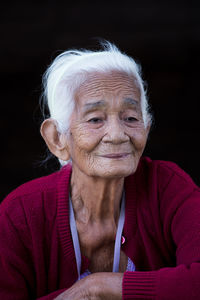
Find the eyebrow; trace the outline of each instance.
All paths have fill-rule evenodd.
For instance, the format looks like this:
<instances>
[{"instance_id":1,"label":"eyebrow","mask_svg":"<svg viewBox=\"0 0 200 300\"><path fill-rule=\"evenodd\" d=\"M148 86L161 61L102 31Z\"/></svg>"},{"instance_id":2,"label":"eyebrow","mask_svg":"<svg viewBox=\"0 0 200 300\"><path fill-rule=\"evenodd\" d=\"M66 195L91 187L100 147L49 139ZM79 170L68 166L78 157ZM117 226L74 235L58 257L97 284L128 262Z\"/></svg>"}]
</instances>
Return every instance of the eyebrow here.
<instances>
[{"instance_id":1,"label":"eyebrow","mask_svg":"<svg viewBox=\"0 0 200 300\"><path fill-rule=\"evenodd\" d=\"M106 105L105 101L104 100L100 100L96 102L87 103L85 104L83 110L84 108L84 112L95 110L98 108L105 107Z\"/></svg>"},{"instance_id":2,"label":"eyebrow","mask_svg":"<svg viewBox=\"0 0 200 300\"><path fill-rule=\"evenodd\" d=\"M125 98L124 101L125 104L133 106L137 106L138 108L139 102L138 101L132 98Z\"/></svg>"},{"instance_id":3,"label":"eyebrow","mask_svg":"<svg viewBox=\"0 0 200 300\"><path fill-rule=\"evenodd\" d=\"M84 113L88 113L86 112L91 111L97 110L97 109L106 107L107 104L106 103L104 100L98 100L100 101L86 103L83 108ZM125 98L123 101L126 106L137 107L138 109L139 102L136 100L132 98Z\"/></svg>"}]
</instances>

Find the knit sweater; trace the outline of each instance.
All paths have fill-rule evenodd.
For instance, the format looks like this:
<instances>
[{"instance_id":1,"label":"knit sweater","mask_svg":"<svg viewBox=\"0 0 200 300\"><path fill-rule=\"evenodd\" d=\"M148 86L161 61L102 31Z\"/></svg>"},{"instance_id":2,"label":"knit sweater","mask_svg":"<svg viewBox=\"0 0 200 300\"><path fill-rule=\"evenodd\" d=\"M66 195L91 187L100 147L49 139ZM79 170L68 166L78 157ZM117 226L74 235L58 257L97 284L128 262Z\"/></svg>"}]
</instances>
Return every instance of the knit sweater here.
<instances>
[{"instance_id":1,"label":"knit sweater","mask_svg":"<svg viewBox=\"0 0 200 300\"><path fill-rule=\"evenodd\" d=\"M136 173L125 178L124 186L126 197L125 220L123 232L126 241L122 246L122 251L135 262L136 272L124 272L122 289L123 299L194 300L200 299L200 190L186 173L173 163L161 161L153 161L145 157L140 160ZM68 201L69 182L71 171L71 166L65 166L60 170L48 176L43 177L24 184L8 195L0 207L0 299L7 300L39 299L48 300L53 299L76 282L77 278L76 260L70 231ZM82 273L89 267L89 260L82 255Z\"/></svg>"}]
</instances>

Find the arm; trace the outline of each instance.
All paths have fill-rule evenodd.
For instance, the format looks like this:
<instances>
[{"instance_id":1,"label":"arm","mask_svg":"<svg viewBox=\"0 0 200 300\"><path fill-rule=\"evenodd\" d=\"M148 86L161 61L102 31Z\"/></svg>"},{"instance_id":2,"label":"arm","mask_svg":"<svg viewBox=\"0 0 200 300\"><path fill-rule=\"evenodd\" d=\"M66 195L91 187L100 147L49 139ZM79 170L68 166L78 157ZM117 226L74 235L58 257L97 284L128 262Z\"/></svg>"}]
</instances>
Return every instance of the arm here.
<instances>
[{"instance_id":1,"label":"arm","mask_svg":"<svg viewBox=\"0 0 200 300\"><path fill-rule=\"evenodd\" d=\"M176 258L176 266L169 268L163 268L159 270L147 272L125 272L123 279L123 299L129 299L138 295L136 299L143 299L143 298L163 300L174 300L178 299L187 300L192 300L199 299L200 291L200 190L190 181L181 174L175 174L167 185L163 186L160 192L159 206L160 210L160 217L163 223L163 236L166 242L174 247L174 254Z\"/></svg>"},{"instance_id":2,"label":"arm","mask_svg":"<svg viewBox=\"0 0 200 300\"><path fill-rule=\"evenodd\" d=\"M44 290L44 295L38 298L36 274L34 267L34 261L32 253L32 245L31 234L29 228L23 209L20 208L20 203L17 202L17 209L13 205L11 208L12 212L2 208L1 205L0 218L0 299L4 299L23 300L27 299L52 300L58 297L58 299L65 299L62 297L69 297L71 294L71 299L75 300L75 294L78 295L81 293L87 295L96 295L98 298L103 295L106 295L107 299L111 300L112 294L111 285L115 286L114 295L121 295L122 287L122 274L114 274L117 276L109 276L109 273L104 273L94 274L76 283L68 290L62 289L45 295L45 287ZM114 297L113 299L122 299ZM16 210L19 212L15 213Z\"/></svg>"},{"instance_id":3,"label":"arm","mask_svg":"<svg viewBox=\"0 0 200 300\"><path fill-rule=\"evenodd\" d=\"M23 217L20 218L20 222L21 236L19 233L9 216L6 212L1 212L0 217L0 299L8 300L7 299L19 300L36 299L36 281L33 260L30 253L32 252L27 248L27 243L31 247L30 233L26 227L21 225L23 222ZM51 300L63 292L65 290L59 290L37 299L46 300ZM22 236L26 236L27 240L26 246L23 241Z\"/></svg>"},{"instance_id":4,"label":"arm","mask_svg":"<svg viewBox=\"0 0 200 300\"><path fill-rule=\"evenodd\" d=\"M88 276L77 282L70 288L58 296L55 300L91 300L89 299L96 300L122 300L122 285L123 273L115 273L103 272L101 273L95 273Z\"/></svg>"},{"instance_id":5,"label":"arm","mask_svg":"<svg viewBox=\"0 0 200 300\"><path fill-rule=\"evenodd\" d=\"M28 299L30 295L29 294L29 289L32 289L34 284L33 268L30 264L31 258L30 258L27 250L24 246L22 242L19 238L16 230L13 226L8 216L6 214L0 216L0 288L0 299L10 299L14 296L14 299Z\"/></svg>"},{"instance_id":6,"label":"arm","mask_svg":"<svg viewBox=\"0 0 200 300\"><path fill-rule=\"evenodd\" d=\"M176 257L176 267L168 267L153 271L135 272L126 272L123 274L105 273L101 273L90 275L91 277L74 285L70 290L71 295L67 291L58 297L58 300L64 299L71 300L70 295L74 296L78 290L83 293L85 298L81 298L82 294L78 299L113 299L120 299L123 294L123 300L136 299L178 300L176 299L189 300L195 300L200 298L200 206L200 191L195 185L185 182L181 179L172 177L168 183L168 187L162 188L162 192L160 195L160 212L163 223L163 234L165 239L174 246L174 254ZM123 283L120 281L123 276ZM118 276L118 285L116 282Z\"/></svg>"}]
</instances>

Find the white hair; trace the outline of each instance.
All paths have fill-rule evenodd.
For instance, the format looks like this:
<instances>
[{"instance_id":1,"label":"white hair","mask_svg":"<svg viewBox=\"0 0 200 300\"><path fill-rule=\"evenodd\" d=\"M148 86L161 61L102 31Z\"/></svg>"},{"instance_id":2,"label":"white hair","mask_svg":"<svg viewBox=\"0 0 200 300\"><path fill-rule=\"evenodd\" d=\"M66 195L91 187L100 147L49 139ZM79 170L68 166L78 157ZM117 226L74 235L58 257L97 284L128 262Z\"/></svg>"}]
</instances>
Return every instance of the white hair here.
<instances>
[{"instance_id":1,"label":"white hair","mask_svg":"<svg viewBox=\"0 0 200 300\"><path fill-rule=\"evenodd\" d=\"M136 63L134 59L121 52L115 45L107 41L102 44L102 49L99 51L81 50L69 50L62 53L56 57L43 76L43 85L44 89L43 96L43 105L48 107L49 112L49 116L56 121L58 131L61 133L66 133L70 126L69 121L74 108L74 96L76 91L87 78L89 74L96 72L101 73L108 73L112 71L119 71L134 77L140 90L141 98L141 107L145 128L151 121L151 115L149 112L148 102L144 85L141 75L141 69L140 65ZM61 164L65 164L68 162L61 162Z\"/></svg>"}]
</instances>

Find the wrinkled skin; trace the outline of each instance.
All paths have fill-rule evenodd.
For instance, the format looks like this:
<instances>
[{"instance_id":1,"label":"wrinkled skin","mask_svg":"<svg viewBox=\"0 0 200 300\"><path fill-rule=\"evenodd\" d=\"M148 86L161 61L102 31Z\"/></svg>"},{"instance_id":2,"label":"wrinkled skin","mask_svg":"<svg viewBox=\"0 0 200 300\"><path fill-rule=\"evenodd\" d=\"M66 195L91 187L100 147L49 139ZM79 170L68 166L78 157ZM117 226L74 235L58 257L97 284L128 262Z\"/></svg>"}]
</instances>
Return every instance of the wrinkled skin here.
<instances>
[{"instance_id":1,"label":"wrinkled skin","mask_svg":"<svg viewBox=\"0 0 200 300\"><path fill-rule=\"evenodd\" d=\"M134 83L134 79L124 73L116 73L106 75L98 74L90 76L77 92L75 97L76 107L71 119L71 124L69 140L69 149L73 164L73 169L77 168L89 176L110 177L125 177L135 172L140 158L146 143L148 131L144 126L140 104L140 91ZM125 154L117 158L109 158L105 156L109 154Z\"/></svg>"},{"instance_id":2,"label":"wrinkled skin","mask_svg":"<svg viewBox=\"0 0 200 300\"><path fill-rule=\"evenodd\" d=\"M56 298L56 300L122 300L122 279L123 273L96 273L91 275L90 275L83 279L77 282L70 288Z\"/></svg>"},{"instance_id":3,"label":"wrinkled skin","mask_svg":"<svg viewBox=\"0 0 200 300\"><path fill-rule=\"evenodd\" d=\"M122 191L125 177L135 172L146 144L149 128L145 128L143 120L140 102L140 92L134 78L123 73L113 72L106 74L90 74L87 79L75 93L75 109L71 118L70 129L67 137L65 149L72 160L71 195L81 250L82 254L88 257L90 262L89 268L92 274L76 283L70 288L56 298L58 300L63 299L67 300L98 299L122 299L122 282L123 274L126 270L127 258L125 253L121 252L119 273L112 273L114 243L119 215Z\"/></svg>"}]
</instances>

